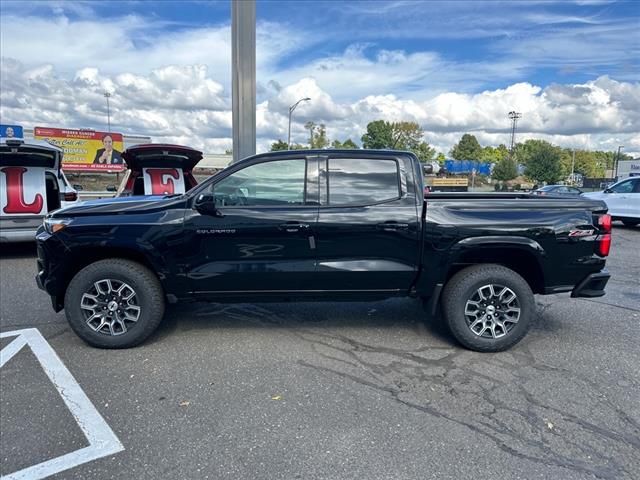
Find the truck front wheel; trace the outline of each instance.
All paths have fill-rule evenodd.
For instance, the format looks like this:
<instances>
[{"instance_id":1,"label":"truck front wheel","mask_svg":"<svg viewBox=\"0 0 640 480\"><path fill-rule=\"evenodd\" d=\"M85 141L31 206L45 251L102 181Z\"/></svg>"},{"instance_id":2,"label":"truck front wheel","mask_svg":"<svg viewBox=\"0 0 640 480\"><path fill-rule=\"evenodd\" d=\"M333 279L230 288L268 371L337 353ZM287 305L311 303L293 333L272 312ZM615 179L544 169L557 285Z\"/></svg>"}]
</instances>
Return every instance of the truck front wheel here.
<instances>
[{"instance_id":1,"label":"truck front wheel","mask_svg":"<svg viewBox=\"0 0 640 480\"><path fill-rule=\"evenodd\" d=\"M67 320L74 331L87 343L93 346L103 348L126 348L138 345L150 336L161 322L164 312L164 301L163 290L157 277L143 265L126 259L111 259L94 262L81 270L72 278L65 295L65 309Z\"/></svg>"},{"instance_id":2,"label":"truck front wheel","mask_svg":"<svg viewBox=\"0 0 640 480\"><path fill-rule=\"evenodd\" d=\"M528 331L535 312L535 301L533 293L527 282L516 272L501 265L485 264L468 267L458 272L449 280L443 292L442 305L446 322L454 337L463 345L472 350L483 352L494 352L506 350L520 341Z\"/></svg>"}]
</instances>

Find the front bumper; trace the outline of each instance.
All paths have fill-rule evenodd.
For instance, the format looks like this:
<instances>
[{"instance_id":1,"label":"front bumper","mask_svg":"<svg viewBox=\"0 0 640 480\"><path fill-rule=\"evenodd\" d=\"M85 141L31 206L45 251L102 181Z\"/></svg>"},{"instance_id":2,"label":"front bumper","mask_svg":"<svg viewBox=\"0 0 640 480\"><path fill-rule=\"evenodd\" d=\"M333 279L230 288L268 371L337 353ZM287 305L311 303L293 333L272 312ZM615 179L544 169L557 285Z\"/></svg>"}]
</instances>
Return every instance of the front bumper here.
<instances>
[{"instance_id":1,"label":"front bumper","mask_svg":"<svg viewBox=\"0 0 640 480\"><path fill-rule=\"evenodd\" d=\"M605 295L605 287L610 278L609 272L605 269L604 269L599 272L593 273L588 275L572 290L571 297L599 297Z\"/></svg>"},{"instance_id":2,"label":"front bumper","mask_svg":"<svg viewBox=\"0 0 640 480\"><path fill-rule=\"evenodd\" d=\"M36 236L37 256L37 272L35 279L37 286L50 295L53 309L57 312L63 309L63 305L62 301L64 294L63 286L64 277L64 273L61 268L62 263L54 264L49 260L52 258L51 251L63 251L64 247L47 233L39 229ZM51 242L54 245L46 245Z\"/></svg>"}]
</instances>

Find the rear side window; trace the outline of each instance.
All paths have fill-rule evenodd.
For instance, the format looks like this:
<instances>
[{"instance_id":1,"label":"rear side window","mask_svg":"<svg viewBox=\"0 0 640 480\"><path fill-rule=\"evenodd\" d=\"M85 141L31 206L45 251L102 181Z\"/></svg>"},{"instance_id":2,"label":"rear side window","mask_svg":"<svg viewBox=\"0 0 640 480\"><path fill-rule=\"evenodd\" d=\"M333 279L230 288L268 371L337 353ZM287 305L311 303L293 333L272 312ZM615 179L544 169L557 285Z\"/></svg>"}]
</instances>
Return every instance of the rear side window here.
<instances>
[{"instance_id":1,"label":"rear side window","mask_svg":"<svg viewBox=\"0 0 640 480\"><path fill-rule=\"evenodd\" d=\"M400 180L398 163L394 160L354 159L330 158L328 162L328 205L335 206L367 205L391 201L400 198Z\"/></svg>"}]
</instances>

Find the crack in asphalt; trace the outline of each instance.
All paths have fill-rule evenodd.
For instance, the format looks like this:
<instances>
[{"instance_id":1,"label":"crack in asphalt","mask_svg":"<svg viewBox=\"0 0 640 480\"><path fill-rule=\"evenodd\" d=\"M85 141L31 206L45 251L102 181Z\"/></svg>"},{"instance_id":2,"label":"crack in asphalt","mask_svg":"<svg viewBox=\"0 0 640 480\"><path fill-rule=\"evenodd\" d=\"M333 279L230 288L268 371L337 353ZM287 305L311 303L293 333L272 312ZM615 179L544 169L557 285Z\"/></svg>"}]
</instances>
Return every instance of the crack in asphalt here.
<instances>
[{"instance_id":1,"label":"crack in asphalt","mask_svg":"<svg viewBox=\"0 0 640 480\"><path fill-rule=\"evenodd\" d=\"M571 371L540 363L523 347L517 352L494 355L481 355L483 365L478 365L477 354L450 348L440 349L441 357L433 359L423 357L412 351L369 345L342 335L304 331L297 331L296 335L308 343L323 362L297 361L304 367L339 377L383 393L402 405L463 426L492 441L497 448L511 455L548 466L565 468L602 479L632 478L640 468L640 424L606 398L595 382ZM586 394L569 405L554 405L562 396L549 391L538 392L535 385L546 384L562 389L561 384L577 386ZM601 422L589 420L570 412L577 405L588 411L600 412Z\"/></svg>"}]
</instances>

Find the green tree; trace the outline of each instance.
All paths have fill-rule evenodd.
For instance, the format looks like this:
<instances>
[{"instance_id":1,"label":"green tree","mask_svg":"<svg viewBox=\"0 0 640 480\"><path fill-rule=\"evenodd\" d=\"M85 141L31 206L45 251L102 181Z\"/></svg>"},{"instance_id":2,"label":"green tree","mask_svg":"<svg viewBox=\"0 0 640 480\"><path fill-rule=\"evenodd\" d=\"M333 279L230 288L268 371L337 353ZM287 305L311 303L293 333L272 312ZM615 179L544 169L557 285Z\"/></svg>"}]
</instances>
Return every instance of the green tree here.
<instances>
[{"instance_id":1,"label":"green tree","mask_svg":"<svg viewBox=\"0 0 640 480\"><path fill-rule=\"evenodd\" d=\"M277 151L288 150L289 148L288 144L282 140L278 139L277 141L272 143L271 146L271 150L269 151Z\"/></svg>"},{"instance_id":2,"label":"green tree","mask_svg":"<svg viewBox=\"0 0 640 480\"><path fill-rule=\"evenodd\" d=\"M550 184L555 183L563 177L563 170L561 162L561 153L560 149L545 141L539 140L528 140L525 144L526 148L524 150L527 156L525 164L526 166L525 175L538 183L544 182Z\"/></svg>"},{"instance_id":3,"label":"green tree","mask_svg":"<svg viewBox=\"0 0 640 480\"><path fill-rule=\"evenodd\" d=\"M326 128L324 124L319 124L321 125L317 125L313 132L312 139L312 148L317 149L321 149L325 148L329 145L329 141L326 134Z\"/></svg>"},{"instance_id":4,"label":"green tree","mask_svg":"<svg viewBox=\"0 0 640 480\"><path fill-rule=\"evenodd\" d=\"M456 160L480 160L482 153L482 148L474 135L468 134L464 134L461 139L451 150L450 155Z\"/></svg>"},{"instance_id":5,"label":"green tree","mask_svg":"<svg viewBox=\"0 0 640 480\"><path fill-rule=\"evenodd\" d=\"M436 159L441 166L445 164L444 163L446 159L445 155L441 152L437 155Z\"/></svg>"},{"instance_id":6,"label":"green tree","mask_svg":"<svg viewBox=\"0 0 640 480\"><path fill-rule=\"evenodd\" d=\"M343 142L338 141L340 140L335 140L331 143L331 147L335 149L357 149L358 147L350 138Z\"/></svg>"},{"instance_id":7,"label":"green tree","mask_svg":"<svg viewBox=\"0 0 640 480\"><path fill-rule=\"evenodd\" d=\"M401 150L408 150L412 151L418 148L422 141L424 134L423 129L415 122L410 122L403 121L399 122L395 122L391 124L392 134L392 140L393 142L390 148Z\"/></svg>"},{"instance_id":8,"label":"green tree","mask_svg":"<svg viewBox=\"0 0 640 480\"><path fill-rule=\"evenodd\" d=\"M492 176L495 180L502 181L506 181L511 180L517 177L517 167L514 159L510 158L508 156L499 160L496 164L493 169Z\"/></svg>"},{"instance_id":9,"label":"green tree","mask_svg":"<svg viewBox=\"0 0 640 480\"><path fill-rule=\"evenodd\" d=\"M342 148L347 149L357 149L359 148L357 144L349 138L342 144Z\"/></svg>"},{"instance_id":10,"label":"green tree","mask_svg":"<svg viewBox=\"0 0 640 480\"><path fill-rule=\"evenodd\" d=\"M436 153L435 149L430 146L427 142L423 141L410 150L418 157L419 161L424 163L432 161L434 158Z\"/></svg>"},{"instance_id":11,"label":"green tree","mask_svg":"<svg viewBox=\"0 0 640 480\"><path fill-rule=\"evenodd\" d=\"M370 149L384 149L413 150L422 142L424 133L421 127L415 122L400 121L391 123L383 120L377 120L367 124L367 131L362 137L363 148Z\"/></svg>"},{"instance_id":12,"label":"green tree","mask_svg":"<svg viewBox=\"0 0 640 480\"><path fill-rule=\"evenodd\" d=\"M366 132L361 139L363 148L368 149L379 149L392 148L393 142L393 129L392 124L383 120L377 120L368 123Z\"/></svg>"}]
</instances>

